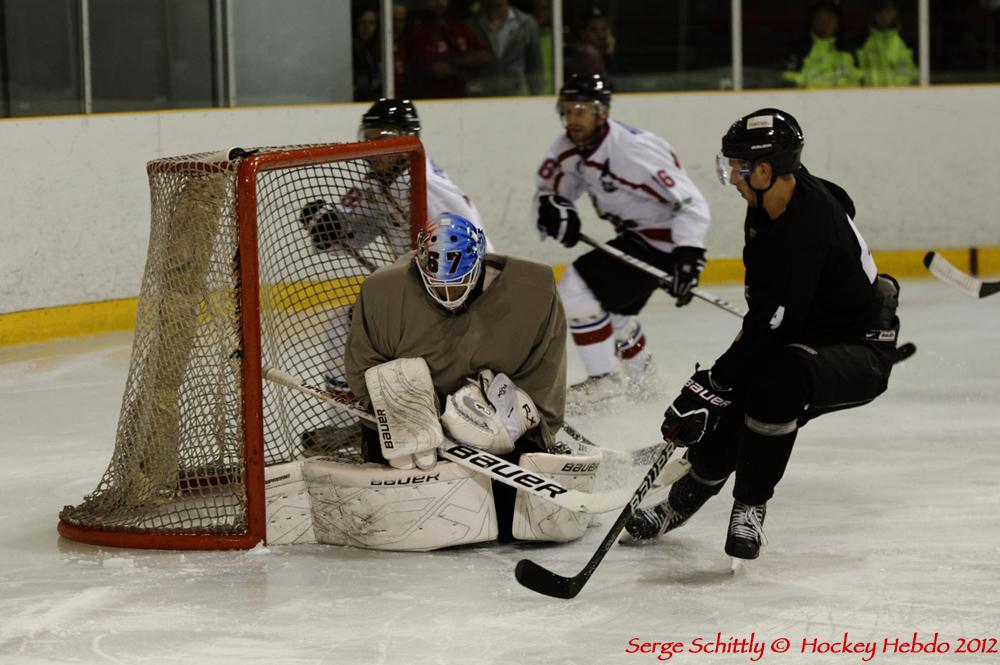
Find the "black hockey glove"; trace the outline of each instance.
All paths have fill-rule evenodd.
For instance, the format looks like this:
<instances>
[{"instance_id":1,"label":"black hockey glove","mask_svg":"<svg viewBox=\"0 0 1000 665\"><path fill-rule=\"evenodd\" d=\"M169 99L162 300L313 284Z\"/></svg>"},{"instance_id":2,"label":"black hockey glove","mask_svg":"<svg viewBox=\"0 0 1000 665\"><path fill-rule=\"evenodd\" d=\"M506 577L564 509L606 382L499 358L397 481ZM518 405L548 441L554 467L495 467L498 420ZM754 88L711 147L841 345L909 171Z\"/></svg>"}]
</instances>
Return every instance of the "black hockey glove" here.
<instances>
[{"instance_id":1,"label":"black hockey glove","mask_svg":"<svg viewBox=\"0 0 1000 665\"><path fill-rule=\"evenodd\" d=\"M539 202L537 226L541 232L561 242L565 247L572 247L579 241L581 225L580 219L573 203L567 199L554 195L544 195L539 197Z\"/></svg>"},{"instance_id":2,"label":"black hockey glove","mask_svg":"<svg viewBox=\"0 0 1000 665\"><path fill-rule=\"evenodd\" d=\"M696 372L689 378L680 394L666 410L661 430L664 440L669 440L680 446L688 446L698 443L714 430L725 412L733 403L732 390L713 382L710 370L700 370L696 368Z\"/></svg>"},{"instance_id":3,"label":"black hockey glove","mask_svg":"<svg viewBox=\"0 0 1000 665\"><path fill-rule=\"evenodd\" d=\"M673 280L669 290L671 294L676 299L675 304L679 307L689 304L693 297L691 289L697 285L699 276L705 265L705 250L702 248L686 246L674 247L672 255L674 261Z\"/></svg>"},{"instance_id":4,"label":"black hockey glove","mask_svg":"<svg viewBox=\"0 0 1000 665\"><path fill-rule=\"evenodd\" d=\"M313 244L317 251L323 252L328 251L338 244L344 244L353 237L347 223L339 218L335 210L322 199L318 199L308 203L301 210L299 220L309 233Z\"/></svg>"}]
</instances>

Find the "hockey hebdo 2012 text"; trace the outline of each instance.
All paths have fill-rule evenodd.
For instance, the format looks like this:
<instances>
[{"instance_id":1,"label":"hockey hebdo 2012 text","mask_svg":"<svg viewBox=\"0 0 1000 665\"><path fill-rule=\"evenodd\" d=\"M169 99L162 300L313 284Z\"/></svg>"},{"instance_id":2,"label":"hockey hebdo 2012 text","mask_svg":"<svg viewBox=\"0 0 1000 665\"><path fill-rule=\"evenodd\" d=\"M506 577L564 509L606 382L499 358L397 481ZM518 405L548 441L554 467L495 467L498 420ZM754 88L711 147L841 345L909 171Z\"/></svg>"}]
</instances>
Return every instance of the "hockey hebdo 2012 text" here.
<instances>
[{"instance_id":1,"label":"hockey hebdo 2012 text","mask_svg":"<svg viewBox=\"0 0 1000 665\"><path fill-rule=\"evenodd\" d=\"M945 640L936 632L930 635L922 635L916 632L905 636L885 636L873 639L854 639L845 631L840 637L831 639L810 636L795 638L784 636L766 638L753 632L748 636L724 635L721 631L709 636L696 636L687 641L675 640L648 641L638 637L630 637L624 650L628 654L655 656L658 661L668 661L681 654L706 655L724 654L745 655L750 662L759 662L767 654L840 655L866 663L881 655L919 654L924 655L963 654L971 656L1000 655L1000 640L996 636L958 637Z\"/></svg>"}]
</instances>

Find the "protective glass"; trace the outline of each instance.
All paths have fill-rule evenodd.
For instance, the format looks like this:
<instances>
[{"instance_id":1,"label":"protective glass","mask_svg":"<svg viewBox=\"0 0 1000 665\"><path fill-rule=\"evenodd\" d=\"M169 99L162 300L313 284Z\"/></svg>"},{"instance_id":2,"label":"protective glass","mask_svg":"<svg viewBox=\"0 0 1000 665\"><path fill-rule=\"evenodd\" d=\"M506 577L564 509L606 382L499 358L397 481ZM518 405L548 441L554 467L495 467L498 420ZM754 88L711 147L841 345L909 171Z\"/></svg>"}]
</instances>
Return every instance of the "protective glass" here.
<instances>
[{"instance_id":1,"label":"protective glass","mask_svg":"<svg viewBox=\"0 0 1000 665\"><path fill-rule=\"evenodd\" d=\"M717 154L716 162L717 168L717 173L719 180L723 185L727 185L731 184L731 179L733 168L730 163L730 159L721 153ZM745 179L750 173L752 169L752 165L748 162L740 161L738 172L740 176Z\"/></svg>"}]
</instances>

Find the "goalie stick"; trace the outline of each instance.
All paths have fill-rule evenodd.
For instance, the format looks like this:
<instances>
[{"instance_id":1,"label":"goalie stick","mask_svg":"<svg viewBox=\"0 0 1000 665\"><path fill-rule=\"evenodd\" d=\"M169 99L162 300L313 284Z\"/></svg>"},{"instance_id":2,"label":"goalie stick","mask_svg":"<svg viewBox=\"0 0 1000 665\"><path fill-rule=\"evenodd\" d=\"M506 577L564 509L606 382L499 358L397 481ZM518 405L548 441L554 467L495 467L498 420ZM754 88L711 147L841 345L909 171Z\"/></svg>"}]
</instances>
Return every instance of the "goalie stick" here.
<instances>
[{"instance_id":1,"label":"goalie stick","mask_svg":"<svg viewBox=\"0 0 1000 665\"><path fill-rule=\"evenodd\" d=\"M630 500L626 488L601 492L589 493L567 488L555 481L541 476L492 454L463 444L448 441L437 451L441 457L483 475L571 511L591 514L608 512L619 508ZM313 386L284 371L265 366L261 374L265 379L338 406L364 420L377 423L377 418L355 400L350 399L344 395ZM659 488L673 482L688 471L687 460L679 459L670 464L670 474L665 474L662 482L654 476L650 488Z\"/></svg>"},{"instance_id":2,"label":"goalie stick","mask_svg":"<svg viewBox=\"0 0 1000 665\"><path fill-rule=\"evenodd\" d=\"M587 582L607 553L615 543L628 520L647 494L659 484L671 484L682 477L687 471L686 466L682 469L669 459L676 446L668 443L661 451L650 467L642 481L605 536L594 553L580 572L572 577L566 577L555 573L528 559L523 559L518 562L515 569L515 577L520 584L538 593L561 599L569 599L575 597Z\"/></svg>"},{"instance_id":3,"label":"goalie stick","mask_svg":"<svg viewBox=\"0 0 1000 665\"><path fill-rule=\"evenodd\" d=\"M959 269L937 252L931 251L924 256L923 262L926 268L936 277L940 280L955 287L973 298L983 298L1000 291L1000 281L985 281L977 277L968 274Z\"/></svg>"}]
</instances>

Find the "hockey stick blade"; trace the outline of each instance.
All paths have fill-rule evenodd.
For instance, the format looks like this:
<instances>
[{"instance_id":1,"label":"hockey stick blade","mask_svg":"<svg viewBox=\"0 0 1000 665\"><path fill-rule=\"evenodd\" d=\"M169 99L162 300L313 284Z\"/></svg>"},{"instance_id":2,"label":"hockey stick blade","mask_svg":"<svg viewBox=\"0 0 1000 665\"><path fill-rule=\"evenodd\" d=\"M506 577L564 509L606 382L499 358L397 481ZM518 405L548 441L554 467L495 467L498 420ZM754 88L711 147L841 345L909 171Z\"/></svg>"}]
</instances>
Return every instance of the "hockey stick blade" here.
<instances>
[{"instance_id":1,"label":"hockey stick blade","mask_svg":"<svg viewBox=\"0 0 1000 665\"><path fill-rule=\"evenodd\" d=\"M923 261L925 266L935 277L974 298L983 298L1000 291L1000 281L987 282L964 272L952 264L942 255L935 251L930 251L924 257Z\"/></svg>"},{"instance_id":2,"label":"hockey stick blade","mask_svg":"<svg viewBox=\"0 0 1000 665\"><path fill-rule=\"evenodd\" d=\"M913 356L917 352L917 347L912 342L907 342L897 347L892 360L894 364L902 362Z\"/></svg>"},{"instance_id":3,"label":"hockey stick blade","mask_svg":"<svg viewBox=\"0 0 1000 665\"><path fill-rule=\"evenodd\" d=\"M671 484L685 475L689 468L686 460L680 460L684 464L667 463L676 446L668 445L663 449L650 467L639 486L583 569L576 576L568 577L557 574L530 560L524 558L518 562L515 569L515 577L522 586L541 594L562 599L570 599L577 596L608 552L612 548L633 512L638 508L646 494L658 484L663 485Z\"/></svg>"}]
</instances>

